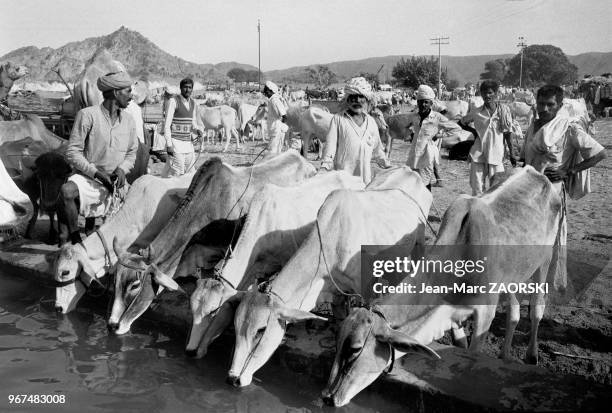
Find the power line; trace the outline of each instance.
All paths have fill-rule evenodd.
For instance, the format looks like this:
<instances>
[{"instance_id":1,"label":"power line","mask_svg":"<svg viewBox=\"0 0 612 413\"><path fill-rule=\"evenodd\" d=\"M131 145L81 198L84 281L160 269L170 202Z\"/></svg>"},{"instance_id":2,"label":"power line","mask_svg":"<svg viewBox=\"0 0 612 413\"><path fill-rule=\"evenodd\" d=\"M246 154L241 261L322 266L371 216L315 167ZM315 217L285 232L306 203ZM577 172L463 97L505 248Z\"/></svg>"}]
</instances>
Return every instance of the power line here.
<instances>
[{"instance_id":1,"label":"power line","mask_svg":"<svg viewBox=\"0 0 612 413\"><path fill-rule=\"evenodd\" d=\"M519 36L519 42L516 46L520 48L521 57L520 55L520 65L519 84L519 88L522 88L522 80L523 60L523 51L526 46L527 48L527 44L523 41L526 39L522 36Z\"/></svg>"},{"instance_id":2,"label":"power line","mask_svg":"<svg viewBox=\"0 0 612 413\"><path fill-rule=\"evenodd\" d=\"M441 97L441 45L446 45L450 44L449 41L449 37L436 37L429 40L432 42L431 45L438 45L438 61L439 65L438 80L438 88L437 86L438 94L438 99L442 98Z\"/></svg>"},{"instance_id":3,"label":"power line","mask_svg":"<svg viewBox=\"0 0 612 413\"><path fill-rule=\"evenodd\" d=\"M258 31L258 90L261 91L261 48L260 35L261 29L260 20L258 19L257 29Z\"/></svg>"}]
</instances>

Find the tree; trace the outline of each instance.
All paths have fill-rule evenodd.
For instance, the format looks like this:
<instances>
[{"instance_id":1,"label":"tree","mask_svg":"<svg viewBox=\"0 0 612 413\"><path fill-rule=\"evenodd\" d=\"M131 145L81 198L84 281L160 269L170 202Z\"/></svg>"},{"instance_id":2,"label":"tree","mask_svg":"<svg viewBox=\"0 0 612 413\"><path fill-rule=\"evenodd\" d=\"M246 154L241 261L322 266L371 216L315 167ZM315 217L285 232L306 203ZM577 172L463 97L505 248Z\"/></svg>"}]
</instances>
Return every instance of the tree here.
<instances>
[{"instance_id":1,"label":"tree","mask_svg":"<svg viewBox=\"0 0 612 413\"><path fill-rule=\"evenodd\" d=\"M233 68L227 72L227 76L232 79L236 82L246 82L247 80L247 72L244 70L240 68Z\"/></svg>"},{"instance_id":2,"label":"tree","mask_svg":"<svg viewBox=\"0 0 612 413\"><path fill-rule=\"evenodd\" d=\"M259 74L258 70L248 70L250 71L246 71L246 81L251 82L258 82L259 80ZM264 79L263 74L262 76L262 82Z\"/></svg>"},{"instance_id":3,"label":"tree","mask_svg":"<svg viewBox=\"0 0 612 413\"><path fill-rule=\"evenodd\" d=\"M507 68L507 59L496 59L491 61L486 62L484 68L486 71L480 74L480 79L485 80L493 80L498 82L502 82L506 76Z\"/></svg>"},{"instance_id":4,"label":"tree","mask_svg":"<svg viewBox=\"0 0 612 413\"><path fill-rule=\"evenodd\" d=\"M446 81L446 87L448 91L451 91L458 87L459 87L460 82L456 79L450 79Z\"/></svg>"},{"instance_id":5,"label":"tree","mask_svg":"<svg viewBox=\"0 0 612 413\"><path fill-rule=\"evenodd\" d=\"M539 86L545 84L556 84L558 85L571 83L577 79L578 75L576 66L570 63L567 57L560 48L550 45L532 45L523 49L523 63L522 84L528 87ZM507 61L508 70L503 83L515 85L519 83L521 57L519 53Z\"/></svg>"},{"instance_id":6,"label":"tree","mask_svg":"<svg viewBox=\"0 0 612 413\"><path fill-rule=\"evenodd\" d=\"M416 88L422 84L432 85L435 89L437 87L438 79L438 59L433 57L428 58L423 56L414 57L406 59L402 58L392 69L392 76L397 79L401 86ZM446 73L442 71L441 82L446 84Z\"/></svg>"},{"instance_id":7,"label":"tree","mask_svg":"<svg viewBox=\"0 0 612 413\"><path fill-rule=\"evenodd\" d=\"M305 69L306 74L310 82L314 83L318 88L326 87L332 84L336 79L336 74L330 70L328 66L322 65L318 65L314 67L309 67Z\"/></svg>"}]
</instances>

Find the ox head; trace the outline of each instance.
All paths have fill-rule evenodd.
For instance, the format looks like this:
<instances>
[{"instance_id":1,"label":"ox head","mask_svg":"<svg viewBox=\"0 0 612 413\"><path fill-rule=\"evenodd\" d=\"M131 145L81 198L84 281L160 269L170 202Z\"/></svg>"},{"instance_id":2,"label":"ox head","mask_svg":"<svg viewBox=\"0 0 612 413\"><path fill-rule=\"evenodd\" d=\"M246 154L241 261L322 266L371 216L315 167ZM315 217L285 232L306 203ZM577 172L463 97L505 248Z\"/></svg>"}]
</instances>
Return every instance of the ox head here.
<instances>
[{"instance_id":1,"label":"ox head","mask_svg":"<svg viewBox=\"0 0 612 413\"><path fill-rule=\"evenodd\" d=\"M422 353L435 358L440 358L436 352L405 334L390 328L389 324L378 314L364 308L352 309L349 316L344 320L338 333L335 358L327 385L323 392L323 398L326 404L339 407L348 404L352 398L382 374L391 361L391 351L412 352Z\"/></svg>"},{"instance_id":2,"label":"ox head","mask_svg":"<svg viewBox=\"0 0 612 413\"><path fill-rule=\"evenodd\" d=\"M264 365L281 343L288 323L312 319L327 320L312 313L288 307L277 296L252 289L245 294L237 309L234 321L235 325L236 343L231 367L227 379L228 383L238 387L249 385L255 372Z\"/></svg>"},{"instance_id":3,"label":"ox head","mask_svg":"<svg viewBox=\"0 0 612 413\"><path fill-rule=\"evenodd\" d=\"M261 122L266 118L267 112L267 107L266 103L262 103L257 107L256 111L253 115L249 121L249 123L251 123L256 124Z\"/></svg>"},{"instance_id":4,"label":"ox head","mask_svg":"<svg viewBox=\"0 0 612 413\"><path fill-rule=\"evenodd\" d=\"M74 310L78 302L92 283L100 286L96 278L96 274L94 269L84 247L80 244L65 244L61 248L55 261L53 270L54 278L57 284L56 289L55 307L58 312L67 313Z\"/></svg>"},{"instance_id":5,"label":"ox head","mask_svg":"<svg viewBox=\"0 0 612 413\"><path fill-rule=\"evenodd\" d=\"M235 309L245 293L236 290L220 279L206 278L197 281L197 286L192 294L190 302L193 317L193 321L186 348L187 355L198 358L202 357L206 354L208 345L222 333L232 320L235 312Z\"/></svg>"},{"instance_id":6,"label":"ox head","mask_svg":"<svg viewBox=\"0 0 612 413\"><path fill-rule=\"evenodd\" d=\"M145 254L146 258L138 254L124 252L119 248L116 236L113 241L113 247L118 260L115 278L115 291L112 309L108 324L108 330L119 335L129 332L132 323L145 312L158 294L165 288L174 291L183 291L171 277L159 270L158 266L148 260L149 254Z\"/></svg>"}]
</instances>

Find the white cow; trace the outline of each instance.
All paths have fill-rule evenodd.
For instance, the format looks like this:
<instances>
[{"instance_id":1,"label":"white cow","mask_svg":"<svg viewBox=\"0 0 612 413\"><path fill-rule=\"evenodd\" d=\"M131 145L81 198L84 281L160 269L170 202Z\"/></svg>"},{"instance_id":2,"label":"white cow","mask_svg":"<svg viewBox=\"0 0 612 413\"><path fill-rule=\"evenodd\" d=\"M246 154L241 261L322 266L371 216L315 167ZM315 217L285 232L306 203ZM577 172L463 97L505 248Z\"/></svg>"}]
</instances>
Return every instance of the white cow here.
<instances>
[{"instance_id":1,"label":"white cow","mask_svg":"<svg viewBox=\"0 0 612 413\"><path fill-rule=\"evenodd\" d=\"M82 244L65 244L60 250L54 266L54 279L63 285L56 289L56 308L63 313L72 311L84 293L87 285L94 279L101 277L118 261L111 244L115 236L121 245L130 245L143 248L159 233L173 213L186 191L194 175L190 173L179 177L169 178L161 178L150 175L145 175L137 179L130 188L124 203L118 212L109 219L94 233L87 237ZM85 282L74 282L80 278Z\"/></svg>"},{"instance_id":2,"label":"white cow","mask_svg":"<svg viewBox=\"0 0 612 413\"><path fill-rule=\"evenodd\" d=\"M333 115L328 111L316 106L306 108L299 106L290 106L287 111L287 123L290 128L290 132L300 133L302 141L302 153L307 159L307 154L312 137L317 137L321 142L325 142L328 133L330 128ZM322 144L319 151L319 160L322 155Z\"/></svg>"},{"instance_id":3,"label":"white cow","mask_svg":"<svg viewBox=\"0 0 612 413\"><path fill-rule=\"evenodd\" d=\"M425 187L419 175L405 166L385 171L376 176L366 191L336 190L329 195L319 210L314 227L298 250L275 278L261 291L253 289L246 292L236 312L235 320L236 344L228 381L237 386L245 386L251 383L253 374L269 359L281 342L287 323L310 319L322 319L310 312L315 306L320 294L336 294L338 288L346 292L357 292L361 290L361 245L400 245L420 257L424 243L425 222L432 200L432 195Z\"/></svg>"},{"instance_id":4,"label":"white cow","mask_svg":"<svg viewBox=\"0 0 612 413\"><path fill-rule=\"evenodd\" d=\"M206 130L212 130L216 133L223 131L226 139L226 143L223 151L227 151L230 142L230 138L233 137L236 139L237 148L240 148L240 137L236 128L239 126L238 116L236 110L226 105L225 105L211 107L203 106L199 106L197 110L197 115Z\"/></svg>"},{"instance_id":5,"label":"white cow","mask_svg":"<svg viewBox=\"0 0 612 413\"><path fill-rule=\"evenodd\" d=\"M14 235L22 235L25 231L27 225L33 213L33 207L28 196L19 190L9 175L3 163L0 160L0 242L4 241Z\"/></svg>"},{"instance_id":6,"label":"white cow","mask_svg":"<svg viewBox=\"0 0 612 413\"><path fill-rule=\"evenodd\" d=\"M281 187L269 184L254 198L249 208L246 221L231 255L216 266L221 269L219 278L198 280L198 285L191 297L191 306L193 314L193 323L186 351L199 358L204 355L210 342L216 338L233 319L234 310L248 286L260 278L267 278L281 269L300 246L312 229L319 208L331 191L338 189L363 189L364 185L362 180L341 170L313 176L296 187Z\"/></svg>"},{"instance_id":7,"label":"white cow","mask_svg":"<svg viewBox=\"0 0 612 413\"><path fill-rule=\"evenodd\" d=\"M524 282L532 278L540 284L547 279L549 265L558 231L561 211L561 200L548 179L529 166L516 171L511 177L479 198L464 195L454 201L444 215L436 243L437 246L448 246L448 250L442 249L435 259L443 262L447 259L457 260L476 257L496 257L486 262L485 271L461 279L466 285L486 287L475 294L457 292L426 297L421 294L389 294L373 303L372 310L354 309L341 325L336 344L336 356L324 395L325 403L335 406L344 406L360 391L374 381L393 360L392 351L399 357L408 352L417 352L439 358L427 345L443 336L446 331L457 328L470 316L474 316L474 325L469 351L478 351L484 340L494 317L499 295L490 289L492 283L508 286ZM527 356L527 362L537 363L537 330L544 311L543 291L531 294L530 307L531 328ZM502 356L507 359L511 357L510 351L513 335L519 320L519 304L514 294L509 293L509 304L506 314L506 333ZM403 282L412 283L416 280L430 286L437 285L453 286L457 279L452 273L447 280L439 273L430 274L422 271L412 277L405 278Z\"/></svg>"}]
</instances>

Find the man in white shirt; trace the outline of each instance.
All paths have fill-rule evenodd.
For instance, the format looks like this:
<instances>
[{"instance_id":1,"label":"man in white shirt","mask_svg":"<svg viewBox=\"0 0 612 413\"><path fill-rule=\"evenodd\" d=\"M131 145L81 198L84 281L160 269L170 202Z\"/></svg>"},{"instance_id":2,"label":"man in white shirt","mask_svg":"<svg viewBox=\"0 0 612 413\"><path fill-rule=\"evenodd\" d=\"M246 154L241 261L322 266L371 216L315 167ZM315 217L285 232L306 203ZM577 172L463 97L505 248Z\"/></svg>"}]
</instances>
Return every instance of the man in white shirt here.
<instances>
[{"instance_id":1,"label":"man in white shirt","mask_svg":"<svg viewBox=\"0 0 612 413\"><path fill-rule=\"evenodd\" d=\"M162 174L163 177L174 176L179 176L188 173L195 165L195 157L192 134L195 132L199 139L203 134L203 129L198 119L198 109L195 100L191 98L193 87L193 80L189 78L184 78L180 83L181 95L170 97L166 115L164 133L166 140L168 158L166 163L166 167Z\"/></svg>"},{"instance_id":2,"label":"man in white shirt","mask_svg":"<svg viewBox=\"0 0 612 413\"><path fill-rule=\"evenodd\" d=\"M326 138L326 143L321 169L332 170L343 170L355 176L360 176L367 185L372 179L371 165L370 164L373 157L378 160L379 165L384 168L390 168L391 164L386 157L380 139L377 125L375 121L368 113L368 107L373 95L370 84L362 76L350 80L345 87L345 103L346 109L333 116L328 134Z\"/></svg>"},{"instance_id":3,"label":"man in white shirt","mask_svg":"<svg viewBox=\"0 0 612 413\"><path fill-rule=\"evenodd\" d=\"M414 136L412 144L410 148L406 165L415 171L419 173L426 187L431 191L431 182L434 176L435 166L439 157L439 152L438 147L435 142L437 133L442 129L452 132L457 132L462 129L454 122L449 120L434 109L435 93L432 88L426 85L420 85L416 93L417 105L417 111L410 114L410 122L407 126L413 128L414 132Z\"/></svg>"},{"instance_id":4,"label":"man in white shirt","mask_svg":"<svg viewBox=\"0 0 612 413\"><path fill-rule=\"evenodd\" d=\"M286 116L287 114L285 104L279 93L279 89L277 85L270 81L266 81L264 87L263 94L268 98L267 121L267 130L269 142L268 146L269 154L277 154L282 151L285 134L289 128L286 124Z\"/></svg>"},{"instance_id":5,"label":"man in white shirt","mask_svg":"<svg viewBox=\"0 0 612 413\"><path fill-rule=\"evenodd\" d=\"M509 158L512 165L516 165L516 160L513 154L511 135L512 125L512 116L508 107L498 102L497 93L499 89L499 84L491 80L484 80L480 86L480 92L484 102L483 106L474 109L461 120L462 124L467 124L473 121L474 127L478 134L470 151L470 183L472 190L472 195L479 196L486 190L486 180L490 183L495 175L504 172L503 160L504 156L504 142L508 145Z\"/></svg>"}]
</instances>

